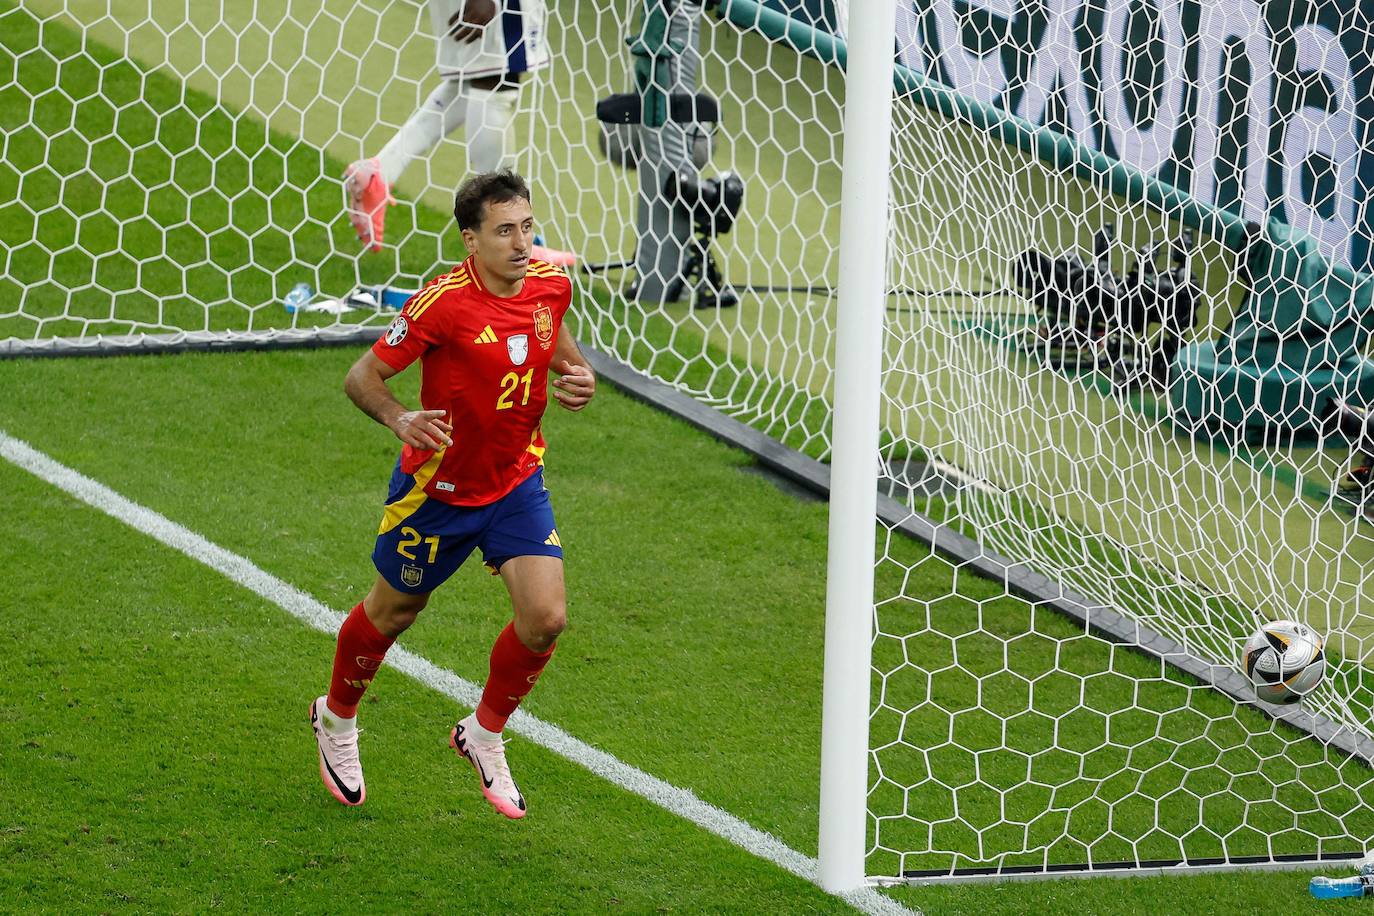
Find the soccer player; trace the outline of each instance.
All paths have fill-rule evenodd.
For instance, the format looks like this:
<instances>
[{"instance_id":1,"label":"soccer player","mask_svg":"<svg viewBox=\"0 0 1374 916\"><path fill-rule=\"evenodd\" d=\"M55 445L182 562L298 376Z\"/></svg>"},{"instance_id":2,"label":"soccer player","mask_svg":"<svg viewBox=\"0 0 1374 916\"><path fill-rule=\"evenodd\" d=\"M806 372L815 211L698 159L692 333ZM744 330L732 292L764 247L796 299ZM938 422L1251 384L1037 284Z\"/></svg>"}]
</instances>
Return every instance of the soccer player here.
<instances>
[{"instance_id":1,"label":"soccer player","mask_svg":"<svg viewBox=\"0 0 1374 916\"><path fill-rule=\"evenodd\" d=\"M531 258L533 223L528 186L518 175L506 170L472 176L456 192L454 215L471 256L454 270L434 279L412 297L381 339L351 367L344 391L360 409L392 430L403 445L391 482L373 554L378 577L364 600L354 607L339 631L329 691L310 704L309 716L317 741L321 778L334 797L346 805L362 804L366 796L356 728L357 707L388 649L425 606L431 592L452 575L476 547L509 591L514 617L495 640L480 704L450 732L450 745L476 769L487 801L508 818L523 818L527 807L507 765L501 734L506 721L539 678L566 623L563 551L542 473L545 442L541 432L549 370L554 369L553 396L567 410L580 411L595 394L595 376L563 322L571 300L571 283L561 268ZM386 381L418 359L421 364L420 410L409 410L392 393Z\"/></svg>"},{"instance_id":2,"label":"soccer player","mask_svg":"<svg viewBox=\"0 0 1374 916\"><path fill-rule=\"evenodd\" d=\"M344 178L350 220L361 241L374 252L382 249L386 208L392 203L391 188L414 159L429 153L441 139L463 124L471 169L474 173L491 172L512 164L508 159L508 134L515 115L522 77L548 66L551 59L545 37L546 12L541 0L429 0L430 17L438 37L438 70L441 83L375 157L360 159L347 168ZM570 253L534 246L532 256L564 265L574 260Z\"/></svg>"}]
</instances>

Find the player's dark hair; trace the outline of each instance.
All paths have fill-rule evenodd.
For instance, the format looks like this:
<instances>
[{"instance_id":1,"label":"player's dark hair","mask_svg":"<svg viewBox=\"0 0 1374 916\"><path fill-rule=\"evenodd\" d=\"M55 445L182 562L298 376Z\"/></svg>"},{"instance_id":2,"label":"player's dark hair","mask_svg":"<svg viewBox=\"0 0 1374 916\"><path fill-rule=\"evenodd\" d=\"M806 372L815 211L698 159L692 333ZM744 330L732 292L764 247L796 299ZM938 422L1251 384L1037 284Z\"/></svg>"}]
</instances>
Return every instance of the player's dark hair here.
<instances>
[{"instance_id":1,"label":"player's dark hair","mask_svg":"<svg viewBox=\"0 0 1374 916\"><path fill-rule=\"evenodd\" d=\"M509 168L478 174L462 182L455 195L454 216L460 229L479 229L486 205L504 203L520 198L530 203L531 197L528 185L522 177Z\"/></svg>"}]
</instances>

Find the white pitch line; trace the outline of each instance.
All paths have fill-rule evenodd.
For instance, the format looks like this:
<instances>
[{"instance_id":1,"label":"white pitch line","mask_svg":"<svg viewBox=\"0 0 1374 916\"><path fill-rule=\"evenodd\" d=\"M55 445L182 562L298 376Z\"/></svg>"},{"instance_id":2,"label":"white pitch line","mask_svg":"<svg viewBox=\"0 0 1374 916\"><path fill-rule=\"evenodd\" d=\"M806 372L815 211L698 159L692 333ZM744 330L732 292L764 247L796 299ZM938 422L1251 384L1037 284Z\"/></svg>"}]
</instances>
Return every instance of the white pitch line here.
<instances>
[{"instance_id":1,"label":"white pitch line","mask_svg":"<svg viewBox=\"0 0 1374 916\"><path fill-rule=\"evenodd\" d=\"M335 635L345 616L234 553L72 469L0 430L0 456L70 495L220 573L271 602L316 630ZM691 790L677 787L625 763L520 709L508 724L513 731L622 788L644 798L760 858L812 883L817 881L817 861L794 850L775 837L698 798ZM481 687L397 645L388 652L386 664L460 703L473 706L480 697ZM870 887L837 895L864 913L884 916L914 912Z\"/></svg>"}]
</instances>

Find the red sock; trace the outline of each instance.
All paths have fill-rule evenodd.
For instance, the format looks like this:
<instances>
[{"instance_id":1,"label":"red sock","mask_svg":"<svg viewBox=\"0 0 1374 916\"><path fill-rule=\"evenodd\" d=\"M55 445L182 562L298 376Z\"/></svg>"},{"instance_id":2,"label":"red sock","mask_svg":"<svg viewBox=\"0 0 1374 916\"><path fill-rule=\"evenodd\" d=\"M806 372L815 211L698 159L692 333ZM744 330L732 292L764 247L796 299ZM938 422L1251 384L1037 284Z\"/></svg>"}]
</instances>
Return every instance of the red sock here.
<instances>
[{"instance_id":1,"label":"red sock","mask_svg":"<svg viewBox=\"0 0 1374 916\"><path fill-rule=\"evenodd\" d=\"M358 704L394 640L379 633L366 615L361 601L351 612L344 622L339 632L327 704L330 711L342 718L351 718L356 715Z\"/></svg>"},{"instance_id":2,"label":"red sock","mask_svg":"<svg viewBox=\"0 0 1374 916\"><path fill-rule=\"evenodd\" d=\"M508 624L497 638L490 655L490 671L476 714L477 721L484 728L493 732L500 732L523 698L530 692L553 653L554 647L542 654L531 651L519 639L512 624Z\"/></svg>"}]
</instances>

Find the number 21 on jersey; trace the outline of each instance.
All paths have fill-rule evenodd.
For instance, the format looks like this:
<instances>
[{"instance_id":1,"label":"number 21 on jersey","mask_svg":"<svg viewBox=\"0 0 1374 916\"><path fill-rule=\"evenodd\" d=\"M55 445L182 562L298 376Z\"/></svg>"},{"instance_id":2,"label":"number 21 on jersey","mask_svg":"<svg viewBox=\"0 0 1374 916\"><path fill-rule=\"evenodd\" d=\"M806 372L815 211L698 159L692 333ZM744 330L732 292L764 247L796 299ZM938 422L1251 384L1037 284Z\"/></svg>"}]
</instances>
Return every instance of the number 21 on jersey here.
<instances>
[{"instance_id":1,"label":"number 21 on jersey","mask_svg":"<svg viewBox=\"0 0 1374 916\"><path fill-rule=\"evenodd\" d=\"M506 374L501 381L502 390L497 399L496 410L511 409L514 405L513 399L516 391L523 385L523 395L520 401L520 406L527 406L530 396L530 391L534 369L530 368L522 376L513 371Z\"/></svg>"}]
</instances>

